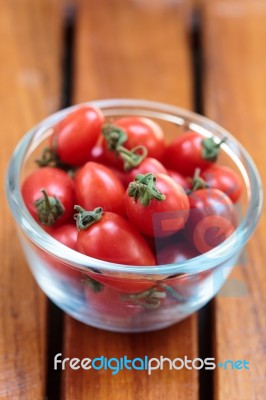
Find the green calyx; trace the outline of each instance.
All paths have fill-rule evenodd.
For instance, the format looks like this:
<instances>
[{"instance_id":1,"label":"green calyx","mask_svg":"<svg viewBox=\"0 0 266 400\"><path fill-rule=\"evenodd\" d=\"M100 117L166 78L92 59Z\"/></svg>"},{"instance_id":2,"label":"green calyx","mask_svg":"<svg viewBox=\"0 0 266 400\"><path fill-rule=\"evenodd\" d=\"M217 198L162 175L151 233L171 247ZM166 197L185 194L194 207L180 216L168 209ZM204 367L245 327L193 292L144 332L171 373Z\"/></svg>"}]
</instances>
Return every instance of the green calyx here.
<instances>
[{"instance_id":1,"label":"green calyx","mask_svg":"<svg viewBox=\"0 0 266 400\"><path fill-rule=\"evenodd\" d=\"M48 147L46 149L45 147L41 155L41 158L36 160L35 161L39 167L47 167L45 166L57 167L60 162L58 156L55 151Z\"/></svg>"},{"instance_id":2,"label":"green calyx","mask_svg":"<svg viewBox=\"0 0 266 400\"><path fill-rule=\"evenodd\" d=\"M122 146L127 140L127 135L125 131L120 128L116 126L111 124L108 124L103 127L102 131L103 135L104 136L108 146L108 149L116 152L118 146Z\"/></svg>"},{"instance_id":3,"label":"green calyx","mask_svg":"<svg viewBox=\"0 0 266 400\"><path fill-rule=\"evenodd\" d=\"M78 205L74 205L74 209L79 212L73 216L76 220L76 225L78 230L84 230L91 226L93 224L99 221L102 217L103 213L104 213L102 208L100 207L95 208L93 211L87 211Z\"/></svg>"},{"instance_id":4,"label":"green calyx","mask_svg":"<svg viewBox=\"0 0 266 400\"><path fill-rule=\"evenodd\" d=\"M56 152L52 148L46 147L43 151L40 159L35 160L36 164L40 167L47 167L47 166L55 168L59 168L65 171L69 174L70 177L73 177L76 169L75 167L69 165L62 162Z\"/></svg>"},{"instance_id":5,"label":"green calyx","mask_svg":"<svg viewBox=\"0 0 266 400\"><path fill-rule=\"evenodd\" d=\"M226 138L225 138L218 143L217 144L214 140L214 138L204 138L206 139L202 139L202 155L204 159L209 161L214 162L217 160L218 155L220 151L220 147L226 140Z\"/></svg>"},{"instance_id":6,"label":"green calyx","mask_svg":"<svg viewBox=\"0 0 266 400\"><path fill-rule=\"evenodd\" d=\"M127 141L128 137L124 130L112 124L108 124L104 126L102 131L108 146L108 149L116 154L120 158L124 161L124 170L128 171L138 166L146 157L148 152L145 146L139 145L130 150L129 150L122 145Z\"/></svg>"},{"instance_id":7,"label":"green calyx","mask_svg":"<svg viewBox=\"0 0 266 400\"><path fill-rule=\"evenodd\" d=\"M129 150L122 146L118 146L117 148L117 152L124 163L124 169L125 171L129 171L134 168L141 164L141 162L145 159L147 155L147 151L146 147L142 145L139 145L133 148L134 149Z\"/></svg>"},{"instance_id":8,"label":"green calyx","mask_svg":"<svg viewBox=\"0 0 266 400\"><path fill-rule=\"evenodd\" d=\"M44 188L43 190L41 190L43 197L37 200L34 204L37 210L38 218L41 223L48 226L53 226L59 217L62 216L65 210L64 207L60 201L54 196L48 196Z\"/></svg>"},{"instance_id":9,"label":"green calyx","mask_svg":"<svg viewBox=\"0 0 266 400\"><path fill-rule=\"evenodd\" d=\"M156 189L156 179L154 175L149 173L145 175L139 174L135 177L135 182L132 182L129 184L128 193L129 196L134 198L135 201L139 201L143 206L148 206L151 202L151 200L163 201L167 198L165 195Z\"/></svg>"},{"instance_id":10,"label":"green calyx","mask_svg":"<svg viewBox=\"0 0 266 400\"><path fill-rule=\"evenodd\" d=\"M155 286L151 288L142 292L134 294L130 294L124 295L122 296L122 300L126 301L130 300L131 301L136 305L141 305L143 308L148 309L157 309L161 304L161 299L165 299L166 295L165 291L160 290Z\"/></svg>"},{"instance_id":11,"label":"green calyx","mask_svg":"<svg viewBox=\"0 0 266 400\"><path fill-rule=\"evenodd\" d=\"M92 289L94 293L98 293L102 291L104 289L104 285L101 283L88 276L84 276L84 280L83 281L85 285L90 287Z\"/></svg>"}]
</instances>

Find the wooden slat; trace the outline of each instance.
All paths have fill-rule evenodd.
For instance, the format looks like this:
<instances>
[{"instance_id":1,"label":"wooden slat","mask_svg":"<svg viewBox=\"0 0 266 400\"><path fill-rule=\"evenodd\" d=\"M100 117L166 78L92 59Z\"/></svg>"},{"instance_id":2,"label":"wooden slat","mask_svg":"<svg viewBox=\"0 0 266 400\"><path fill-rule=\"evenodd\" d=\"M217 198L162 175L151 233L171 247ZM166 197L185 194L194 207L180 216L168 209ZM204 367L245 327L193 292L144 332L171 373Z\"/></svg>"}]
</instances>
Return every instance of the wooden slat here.
<instances>
[{"instance_id":1,"label":"wooden slat","mask_svg":"<svg viewBox=\"0 0 266 400\"><path fill-rule=\"evenodd\" d=\"M266 5L265 1L249 0L215 0L204 2L203 13L205 72L204 88L205 92L205 106L206 114L233 132L252 155L258 167L264 182L266 182L265 150L266 144L265 128L266 124L266 56L265 52L266 34ZM258 229L248 246L248 258L244 265L238 268L230 278L239 281L240 285L245 285L247 296L238 297L231 294L231 297L218 296L215 302L215 329L214 342L217 361L245 359L250 362L250 371L244 371L216 369L215 374L215 399L220 400L257 400L266 398L266 271L265 266L266 252L265 248L266 234L266 215L264 214Z\"/></svg>"},{"instance_id":2,"label":"wooden slat","mask_svg":"<svg viewBox=\"0 0 266 400\"><path fill-rule=\"evenodd\" d=\"M191 89L192 85L188 35L187 29L188 17L188 1L135 1L109 0L89 3L85 0L80 2L77 17L75 76L75 92L74 101L79 102L92 99L120 97L144 98L171 103L190 108L192 103ZM197 340L196 315L175 326L159 332L134 335L109 333L85 326L67 317L65 323L64 357L92 358L101 355L108 357L120 357L124 355L133 358L139 356L157 357L163 355L173 358L178 357L197 357ZM148 378L145 372L135 371L123 371L113 377L109 371L93 372L80 370L74 371L67 367L63 375L63 399L124 399L198 399L197 372L184 369L176 372L158 371Z\"/></svg>"},{"instance_id":3,"label":"wooden slat","mask_svg":"<svg viewBox=\"0 0 266 400\"><path fill-rule=\"evenodd\" d=\"M1 198L0 235L1 250L0 303L0 399L40 400L44 398L45 374L45 324L46 302L45 297L37 287L28 269L16 236L15 225L8 210L2 186L9 158L16 144L26 131L41 119L57 109L58 105L59 81L59 41L61 28L60 23L59 3L52 0L42 0L8 1L0 0L0 35L1 39L0 54L1 63L0 68L1 85L0 90L0 120L1 124L0 145L1 152L0 163Z\"/></svg>"}]
</instances>

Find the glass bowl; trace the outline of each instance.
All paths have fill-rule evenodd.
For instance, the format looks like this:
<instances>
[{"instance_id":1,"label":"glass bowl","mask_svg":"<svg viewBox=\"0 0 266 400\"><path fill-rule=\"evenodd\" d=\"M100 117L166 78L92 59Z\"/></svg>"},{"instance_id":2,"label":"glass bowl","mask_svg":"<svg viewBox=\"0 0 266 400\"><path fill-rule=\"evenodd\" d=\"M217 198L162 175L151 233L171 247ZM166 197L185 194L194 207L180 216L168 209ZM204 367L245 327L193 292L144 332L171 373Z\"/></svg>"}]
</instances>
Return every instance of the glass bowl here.
<instances>
[{"instance_id":1,"label":"glass bowl","mask_svg":"<svg viewBox=\"0 0 266 400\"><path fill-rule=\"evenodd\" d=\"M31 270L38 284L50 299L69 315L89 325L107 330L125 332L139 332L160 329L176 323L198 310L212 298L220 289L238 258L243 248L255 229L262 209L262 187L260 177L252 160L246 151L236 139L220 126L206 118L186 110L172 106L143 100L111 99L86 103L100 107L108 122L120 116L137 115L154 119L162 126L168 142L174 139L180 132L189 129L199 133L204 137L214 137L218 140L226 139L219 157L221 163L237 170L243 181L245 190L237 207L239 223L234 233L218 246L204 254L180 263L164 265L139 267L109 263L83 255L65 246L54 239L40 227L30 215L22 199L20 189L22 180L36 167L34 161L40 154L52 132L52 126L78 106L74 106L53 114L28 132L19 143L11 159L7 175L7 195L11 211L16 222L21 243ZM111 286L114 281L120 282L122 286L132 289L119 291ZM97 283L97 274L104 276L105 286Z\"/></svg>"}]
</instances>

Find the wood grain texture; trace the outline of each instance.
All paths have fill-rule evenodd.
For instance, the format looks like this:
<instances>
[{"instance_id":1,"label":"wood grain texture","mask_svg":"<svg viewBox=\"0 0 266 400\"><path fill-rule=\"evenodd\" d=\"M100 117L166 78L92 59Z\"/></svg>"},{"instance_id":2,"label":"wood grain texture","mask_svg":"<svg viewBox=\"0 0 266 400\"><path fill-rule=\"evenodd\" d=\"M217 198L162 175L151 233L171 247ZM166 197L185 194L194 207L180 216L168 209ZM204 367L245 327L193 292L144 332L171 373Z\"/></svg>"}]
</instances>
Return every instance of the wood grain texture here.
<instances>
[{"instance_id":1,"label":"wood grain texture","mask_svg":"<svg viewBox=\"0 0 266 400\"><path fill-rule=\"evenodd\" d=\"M192 103L192 83L188 33L189 13L187 1L136 1L107 0L98 2L79 1L76 28L75 90L74 103L92 99L120 97L143 98L171 103L190 108ZM124 355L130 357L145 356L155 357L162 355L173 358L181 356L197 357L197 338L196 315L175 326L159 332L133 335L110 333L91 328L66 317L65 326L64 357L92 358L101 355L108 357L120 357ZM124 371L113 377L109 371L94 372L81 370L75 371L68 368L63 372L63 398L69 400L76 399L114 399L118 400L149 399L198 399L197 371L180 370L175 372L157 371L150 377L139 371Z\"/></svg>"},{"instance_id":2,"label":"wood grain texture","mask_svg":"<svg viewBox=\"0 0 266 400\"><path fill-rule=\"evenodd\" d=\"M215 0L203 2L203 14L205 69L205 111L208 116L221 124L235 135L249 151L256 163L261 174L263 182L266 183L265 149L266 145L265 127L266 123L266 57L265 53L266 31L266 3L262 1L245 0L223 1ZM230 293L222 291L223 295L218 296L215 301L215 329L214 342L216 357L219 361L245 359L250 362L250 371L241 371L216 369L215 374L215 399L220 400L258 400L266 398L266 273L265 265L266 253L265 243L266 239L266 216L264 212L257 231L248 246L248 257L244 264L236 269L231 277L231 283L236 280L235 284L242 286L242 296L237 295L237 288Z\"/></svg>"},{"instance_id":3,"label":"wood grain texture","mask_svg":"<svg viewBox=\"0 0 266 400\"><path fill-rule=\"evenodd\" d=\"M61 29L60 24L59 2L47 0L4 1L0 0L0 35L1 39L0 54L1 61L0 66L0 119L1 123L0 144L0 172L1 190L0 195L1 207L0 242L1 246L0 285L0 399L43 400L44 396L45 374L45 325L46 300L34 281L24 259L16 234L15 227L6 203L3 187L8 160L16 144L27 130L58 107L59 79L59 41Z\"/></svg>"}]
</instances>

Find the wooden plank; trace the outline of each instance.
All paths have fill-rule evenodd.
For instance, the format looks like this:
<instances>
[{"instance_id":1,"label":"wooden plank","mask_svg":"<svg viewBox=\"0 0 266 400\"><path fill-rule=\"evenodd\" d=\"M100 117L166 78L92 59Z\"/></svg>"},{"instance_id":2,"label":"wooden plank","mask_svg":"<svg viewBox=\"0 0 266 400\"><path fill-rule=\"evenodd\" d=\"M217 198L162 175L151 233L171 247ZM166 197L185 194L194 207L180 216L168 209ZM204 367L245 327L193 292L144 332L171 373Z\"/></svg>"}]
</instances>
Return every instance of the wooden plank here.
<instances>
[{"instance_id":1,"label":"wooden plank","mask_svg":"<svg viewBox=\"0 0 266 400\"><path fill-rule=\"evenodd\" d=\"M192 88L189 42L187 33L188 11L188 1L135 1L107 0L100 2L79 2L76 39L75 84L74 102L79 102L92 99L119 97L144 98L171 103L190 108L192 103ZM181 323L160 332L130 335L104 332L86 326L66 317L65 328L64 357L93 358L100 355L108 357L119 357L126 355L132 358L140 356L157 357L161 355L172 358L188 356L194 358L197 354L197 338L196 315ZM164 370L149 376L144 372L136 371L123 371L113 377L109 371L93 372L80 370L76 371L66 368L63 375L63 399L123 399L194 399L198 398L197 372L184 369L176 372Z\"/></svg>"},{"instance_id":2,"label":"wooden plank","mask_svg":"<svg viewBox=\"0 0 266 400\"><path fill-rule=\"evenodd\" d=\"M264 133L266 122L265 104L266 82L266 57L265 53L266 31L266 5L264 1L242 0L204 1L202 25L204 29L203 39L205 62L205 79L204 83L205 97L205 109L208 116L224 126L236 136L248 150L254 159L261 174L263 182L266 182L266 168L264 151L266 144L266 137ZM266 360L265 356L266 342L266 271L265 266L266 252L264 243L266 239L266 215L264 214L258 229L248 246L248 258L241 267L237 267L227 285L232 284L234 278L244 290L244 296L239 296L223 291L224 295L218 296L215 302L215 329L214 342L217 361L245 359L250 362L250 370L243 371L216 369L215 374L215 399L220 400L230 399L253 400L266 398Z\"/></svg>"},{"instance_id":3,"label":"wooden plank","mask_svg":"<svg viewBox=\"0 0 266 400\"><path fill-rule=\"evenodd\" d=\"M44 117L58 108L60 39L61 23L59 8L59 3L51 0L42 0L8 1L0 0L0 34L1 38L0 55L1 62L0 69L1 82L0 95L0 118L1 124L0 147L1 151L0 164L0 182L4 181L8 160L16 144L26 131ZM1 217L0 239L1 249L0 308L0 398L16 400L43 399L45 387L45 363L46 299L36 285L26 264L16 236L15 225L8 210L3 191L1 186Z\"/></svg>"}]
</instances>

